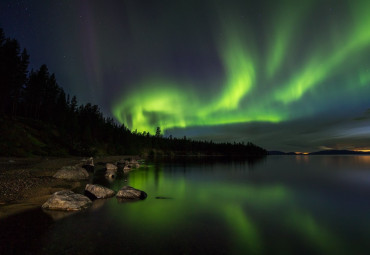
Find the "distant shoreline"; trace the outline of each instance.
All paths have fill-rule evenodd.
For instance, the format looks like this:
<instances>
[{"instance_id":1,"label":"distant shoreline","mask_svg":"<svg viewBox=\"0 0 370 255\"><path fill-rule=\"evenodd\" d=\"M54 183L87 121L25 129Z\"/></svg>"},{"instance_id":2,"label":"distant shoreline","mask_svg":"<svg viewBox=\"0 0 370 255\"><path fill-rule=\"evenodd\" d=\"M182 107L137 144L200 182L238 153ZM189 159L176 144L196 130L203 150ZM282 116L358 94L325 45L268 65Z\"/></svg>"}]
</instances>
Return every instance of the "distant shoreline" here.
<instances>
[{"instance_id":1,"label":"distant shoreline","mask_svg":"<svg viewBox=\"0 0 370 255\"><path fill-rule=\"evenodd\" d=\"M370 155L370 152L353 151L347 150L325 150L323 151L311 152L307 153L295 152L291 152L273 151L268 151L268 155L290 155L297 156L318 155Z\"/></svg>"}]
</instances>

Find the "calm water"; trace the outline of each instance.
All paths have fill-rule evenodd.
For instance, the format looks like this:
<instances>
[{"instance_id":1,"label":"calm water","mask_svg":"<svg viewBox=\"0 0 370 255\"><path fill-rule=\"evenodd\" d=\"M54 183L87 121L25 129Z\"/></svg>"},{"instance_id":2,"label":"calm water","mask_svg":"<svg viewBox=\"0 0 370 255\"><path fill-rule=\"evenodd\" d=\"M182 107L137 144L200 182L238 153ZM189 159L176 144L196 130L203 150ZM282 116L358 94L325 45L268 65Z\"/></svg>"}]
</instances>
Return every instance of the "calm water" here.
<instances>
[{"instance_id":1,"label":"calm water","mask_svg":"<svg viewBox=\"0 0 370 255\"><path fill-rule=\"evenodd\" d=\"M369 254L370 248L370 156L271 156L257 162L235 161L188 162L184 161L151 164L147 167L132 172L127 176L120 176L111 183L104 178L102 168L97 168L93 181L110 187L116 191L127 184L147 192L148 198L141 202L121 203L115 198L104 200L96 200L91 208L72 215L57 212L48 214L39 209L13 216L0 221L0 253L71 254L268 254ZM157 196L168 197L173 199L156 199Z\"/></svg>"}]
</instances>

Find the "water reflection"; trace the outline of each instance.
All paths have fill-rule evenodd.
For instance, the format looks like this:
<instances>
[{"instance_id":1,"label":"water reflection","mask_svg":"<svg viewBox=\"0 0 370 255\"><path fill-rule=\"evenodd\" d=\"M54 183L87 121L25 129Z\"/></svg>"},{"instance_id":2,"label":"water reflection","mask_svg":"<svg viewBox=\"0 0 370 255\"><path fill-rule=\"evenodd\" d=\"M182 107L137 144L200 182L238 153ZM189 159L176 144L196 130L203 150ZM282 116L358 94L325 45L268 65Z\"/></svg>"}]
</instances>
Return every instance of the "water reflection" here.
<instances>
[{"instance_id":1,"label":"water reflection","mask_svg":"<svg viewBox=\"0 0 370 255\"><path fill-rule=\"evenodd\" d=\"M137 171L132 173L129 181L131 186L147 191L150 196L146 204L136 205L125 209L126 216L134 226L140 222L142 231L146 232L151 228L157 228L164 232L175 232L189 224L196 230L197 226L190 223L188 219L192 219L196 222L202 222L209 214L217 215L217 224L225 225L225 232L230 240L233 251L258 253L267 252L269 241L263 235L263 228L272 227L259 221L268 219L269 224L284 230L290 235L297 235L296 237L317 252L336 251L341 243L335 234L322 227L322 223L316 222L310 213L302 209L297 208L297 199L299 199L290 188L283 184L258 184L250 183L246 180L240 183L219 177L225 176L225 169L223 165L213 165L211 169L206 170L207 179L203 179L202 167L187 167L185 171L175 171L173 166L156 164L144 171ZM242 180L250 175L243 165L228 165L230 172L244 173L239 176ZM111 214L117 214L117 220L122 212L115 203L110 203ZM158 196L168 196L173 197L174 201L163 201L153 200ZM126 219L122 218L123 224L127 225Z\"/></svg>"},{"instance_id":2,"label":"water reflection","mask_svg":"<svg viewBox=\"0 0 370 255\"><path fill-rule=\"evenodd\" d=\"M366 254L370 247L368 240L370 233L370 206L368 202L370 195L370 185L364 183L365 177L370 175L368 157L304 156L275 156L252 163L226 160L212 161L193 161L185 160L151 163L147 167L132 171L128 175L120 172L112 183L105 179L103 169L96 169L93 181L117 191L127 184L148 193L147 199L133 202L121 201L115 198L94 201L92 208L55 221L49 216L40 210L10 218L9 222L0 222L0 228L10 232L1 236L5 241L12 237L23 236L30 241L13 241L11 245L21 244L28 248L28 253L59 254L66 252L72 254L120 254L124 252L130 254L284 254ZM29 230L27 235L13 227L20 225L25 226L21 230L25 231ZM41 229L33 240L31 233L33 229ZM156 199L161 196L170 199Z\"/></svg>"}]
</instances>

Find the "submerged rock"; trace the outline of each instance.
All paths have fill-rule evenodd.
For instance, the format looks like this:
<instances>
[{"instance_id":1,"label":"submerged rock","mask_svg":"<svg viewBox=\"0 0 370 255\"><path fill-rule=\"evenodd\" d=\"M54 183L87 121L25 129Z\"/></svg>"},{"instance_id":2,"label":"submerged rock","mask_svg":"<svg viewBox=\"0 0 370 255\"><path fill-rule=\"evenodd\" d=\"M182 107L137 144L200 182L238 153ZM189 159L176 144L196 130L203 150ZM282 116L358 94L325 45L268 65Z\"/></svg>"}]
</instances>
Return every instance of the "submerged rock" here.
<instances>
[{"instance_id":1,"label":"submerged rock","mask_svg":"<svg viewBox=\"0 0 370 255\"><path fill-rule=\"evenodd\" d=\"M89 198L83 195L79 194L77 194L69 190L63 190L54 193L42 206L42 208L52 210L74 211L76 211L84 209L90 206L91 206L92 202Z\"/></svg>"},{"instance_id":2,"label":"submerged rock","mask_svg":"<svg viewBox=\"0 0 370 255\"><path fill-rule=\"evenodd\" d=\"M128 199L144 199L148 196L147 195L144 191L139 190L129 186L124 186L117 192L116 196L117 198Z\"/></svg>"},{"instance_id":3,"label":"submerged rock","mask_svg":"<svg viewBox=\"0 0 370 255\"><path fill-rule=\"evenodd\" d=\"M58 170L57 172L53 177L55 178L73 180L83 180L88 179L89 175L87 171L83 168L79 166L65 166Z\"/></svg>"},{"instance_id":4,"label":"submerged rock","mask_svg":"<svg viewBox=\"0 0 370 255\"><path fill-rule=\"evenodd\" d=\"M87 184L85 188L85 191L89 192L97 198L107 198L111 197L115 195L115 192L112 190L103 186L96 184Z\"/></svg>"}]
</instances>

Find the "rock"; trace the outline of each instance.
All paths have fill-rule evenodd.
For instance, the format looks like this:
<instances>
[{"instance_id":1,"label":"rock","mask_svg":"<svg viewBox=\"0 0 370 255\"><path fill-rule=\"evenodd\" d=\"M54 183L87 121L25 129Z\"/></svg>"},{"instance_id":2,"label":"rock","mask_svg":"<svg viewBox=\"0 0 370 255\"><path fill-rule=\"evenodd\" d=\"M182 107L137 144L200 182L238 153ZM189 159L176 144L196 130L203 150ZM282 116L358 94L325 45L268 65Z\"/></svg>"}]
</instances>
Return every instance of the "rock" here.
<instances>
[{"instance_id":1,"label":"rock","mask_svg":"<svg viewBox=\"0 0 370 255\"><path fill-rule=\"evenodd\" d=\"M79 166L65 166L58 170L57 172L53 177L55 178L73 180L83 180L88 179L89 175L87 171L83 168Z\"/></svg>"},{"instance_id":2,"label":"rock","mask_svg":"<svg viewBox=\"0 0 370 255\"><path fill-rule=\"evenodd\" d=\"M139 168L140 166L140 165L137 160L133 159L129 160L131 161L124 161L124 166L123 170L126 171L124 170L128 171L134 168Z\"/></svg>"},{"instance_id":3,"label":"rock","mask_svg":"<svg viewBox=\"0 0 370 255\"><path fill-rule=\"evenodd\" d=\"M106 172L105 175L105 177L111 178L113 178L111 179L116 178L116 172Z\"/></svg>"},{"instance_id":4,"label":"rock","mask_svg":"<svg viewBox=\"0 0 370 255\"><path fill-rule=\"evenodd\" d=\"M126 173L130 171L132 169L128 166L126 164L123 168L123 172Z\"/></svg>"},{"instance_id":5,"label":"rock","mask_svg":"<svg viewBox=\"0 0 370 255\"><path fill-rule=\"evenodd\" d=\"M111 172L116 171L117 171L117 166L113 164L109 163L107 163L106 166L106 170Z\"/></svg>"},{"instance_id":6,"label":"rock","mask_svg":"<svg viewBox=\"0 0 370 255\"><path fill-rule=\"evenodd\" d=\"M131 169L139 168L140 166L140 164L138 163L130 163L129 166Z\"/></svg>"},{"instance_id":7,"label":"rock","mask_svg":"<svg viewBox=\"0 0 370 255\"><path fill-rule=\"evenodd\" d=\"M105 178L109 183L113 183L115 180L116 176L113 174L107 175L106 173Z\"/></svg>"},{"instance_id":8,"label":"rock","mask_svg":"<svg viewBox=\"0 0 370 255\"><path fill-rule=\"evenodd\" d=\"M91 158L85 158L81 160L81 165L85 165L94 166L94 164L93 157L89 157Z\"/></svg>"},{"instance_id":9,"label":"rock","mask_svg":"<svg viewBox=\"0 0 370 255\"><path fill-rule=\"evenodd\" d=\"M82 168L86 169L89 172L94 172L94 166L93 157L91 157L87 159L83 159L81 164Z\"/></svg>"},{"instance_id":10,"label":"rock","mask_svg":"<svg viewBox=\"0 0 370 255\"><path fill-rule=\"evenodd\" d=\"M116 196L117 198L130 199L144 199L148 196L147 195L144 191L139 190L129 186L124 186L117 192Z\"/></svg>"},{"instance_id":11,"label":"rock","mask_svg":"<svg viewBox=\"0 0 370 255\"><path fill-rule=\"evenodd\" d=\"M52 210L72 211L76 211L84 209L90 206L91 206L92 202L89 198L83 195L79 194L77 194L69 190L63 190L54 193L42 206L42 208Z\"/></svg>"},{"instance_id":12,"label":"rock","mask_svg":"<svg viewBox=\"0 0 370 255\"><path fill-rule=\"evenodd\" d=\"M87 159L85 165L95 166L94 165L93 157L89 157L91 158Z\"/></svg>"},{"instance_id":13,"label":"rock","mask_svg":"<svg viewBox=\"0 0 370 255\"><path fill-rule=\"evenodd\" d=\"M111 163L106 163L106 172L105 176L109 178L115 178L116 176L118 167L115 165Z\"/></svg>"},{"instance_id":14,"label":"rock","mask_svg":"<svg viewBox=\"0 0 370 255\"><path fill-rule=\"evenodd\" d=\"M107 198L111 197L115 195L115 192L112 190L103 186L96 184L87 184L85 188L85 190L93 195L97 198Z\"/></svg>"},{"instance_id":15,"label":"rock","mask_svg":"<svg viewBox=\"0 0 370 255\"><path fill-rule=\"evenodd\" d=\"M133 159L129 162L129 166L132 168L139 168L140 166L140 165L137 160Z\"/></svg>"}]
</instances>

